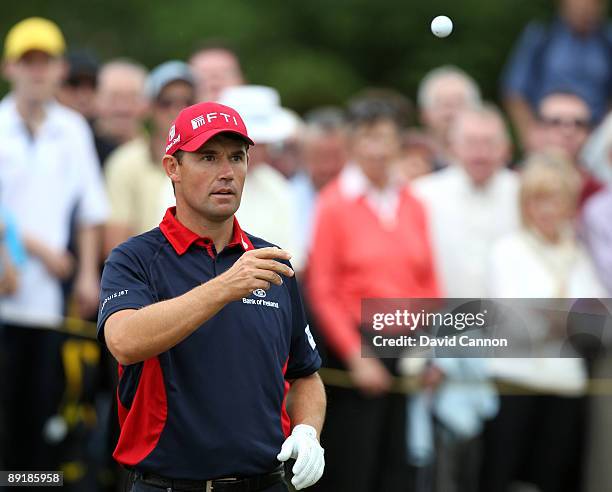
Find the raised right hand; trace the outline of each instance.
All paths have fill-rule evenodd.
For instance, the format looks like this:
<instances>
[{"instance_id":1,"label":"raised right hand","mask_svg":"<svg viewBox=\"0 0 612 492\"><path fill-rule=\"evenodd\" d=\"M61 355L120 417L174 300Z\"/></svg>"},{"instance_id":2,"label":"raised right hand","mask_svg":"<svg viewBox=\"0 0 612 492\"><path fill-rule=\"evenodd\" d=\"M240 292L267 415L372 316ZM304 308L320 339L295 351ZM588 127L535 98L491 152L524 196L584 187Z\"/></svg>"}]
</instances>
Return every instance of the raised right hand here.
<instances>
[{"instance_id":1,"label":"raised right hand","mask_svg":"<svg viewBox=\"0 0 612 492\"><path fill-rule=\"evenodd\" d=\"M232 301L247 297L256 289L268 290L272 284L282 285L282 275L289 277L294 275L293 269L277 260L277 259L288 260L292 257L287 251L274 247L268 247L246 251L232 267L215 279L226 292L228 301Z\"/></svg>"}]
</instances>

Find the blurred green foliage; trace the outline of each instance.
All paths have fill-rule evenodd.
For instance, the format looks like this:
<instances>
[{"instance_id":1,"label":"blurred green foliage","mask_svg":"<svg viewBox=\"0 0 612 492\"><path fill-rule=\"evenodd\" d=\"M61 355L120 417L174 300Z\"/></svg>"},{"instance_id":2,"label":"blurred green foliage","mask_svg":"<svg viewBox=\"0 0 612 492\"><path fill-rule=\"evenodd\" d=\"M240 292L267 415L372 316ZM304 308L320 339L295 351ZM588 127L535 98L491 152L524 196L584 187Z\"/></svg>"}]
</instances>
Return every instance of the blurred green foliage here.
<instances>
[{"instance_id":1,"label":"blurred green foliage","mask_svg":"<svg viewBox=\"0 0 612 492\"><path fill-rule=\"evenodd\" d=\"M225 40L239 52L249 82L275 86L281 93L283 104L302 112L319 104L342 104L351 94L367 86L393 87L413 99L420 79L427 71L442 64L455 64L465 69L478 80L487 99L496 99L499 75L513 43L525 24L532 18L548 19L554 12L554 2L550 0L182 0L173 1L144 0L60 0L11 2L3 0L0 32L3 38L13 24L26 17L37 15L50 18L61 26L71 47L91 48L104 60L125 55L151 67L170 58L186 59L197 44L212 38ZM449 38L439 40L428 31L431 19L440 13L454 20L455 30Z\"/></svg>"}]
</instances>

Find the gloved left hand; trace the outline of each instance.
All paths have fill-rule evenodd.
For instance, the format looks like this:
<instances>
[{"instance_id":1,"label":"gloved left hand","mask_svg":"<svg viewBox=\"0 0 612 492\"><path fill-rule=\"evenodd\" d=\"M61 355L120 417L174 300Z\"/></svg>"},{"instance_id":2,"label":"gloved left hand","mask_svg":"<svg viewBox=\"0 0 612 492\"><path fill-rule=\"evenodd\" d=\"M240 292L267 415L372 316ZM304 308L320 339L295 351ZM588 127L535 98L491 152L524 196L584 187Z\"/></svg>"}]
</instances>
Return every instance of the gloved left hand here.
<instances>
[{"instance_id":1,"label":"gloved left hand","mask_svg":"<svg viewBox=\"0 0 612 492\"><path fill-rule=\"evenodd\" d=\"M319 480L323 473L325 463L324 458L324 450L320 445L317 439L317 432L312 426L304 424L300 424L294 427L291 435L287 438L283 444L280 452L277 457L279 461L284 462L290 458L295 458L296 460L292 470L294 475L291 481L296 490L300 490L307 487L311 486Z\"/></svg>"}]
</instances>

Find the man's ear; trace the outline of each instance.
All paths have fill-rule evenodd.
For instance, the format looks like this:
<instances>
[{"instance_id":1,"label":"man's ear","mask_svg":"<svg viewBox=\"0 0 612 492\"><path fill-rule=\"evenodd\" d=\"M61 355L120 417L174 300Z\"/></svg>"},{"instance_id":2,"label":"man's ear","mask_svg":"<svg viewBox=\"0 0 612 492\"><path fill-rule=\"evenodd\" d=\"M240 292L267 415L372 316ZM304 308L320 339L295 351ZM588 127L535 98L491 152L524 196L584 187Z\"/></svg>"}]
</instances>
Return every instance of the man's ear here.
<instances>
[{"instance_id":1,"label":"man's ear","mask_svg":"<svg viewBox=\"0 0 612 492\"><path fill-rule=\"evenodd\" d=\"M162 160L162 164L167 175L171 180L174 184L181 181L180 170L180 165L177 159L172 155L165 154Z\"/></svg>"}]
</instances>

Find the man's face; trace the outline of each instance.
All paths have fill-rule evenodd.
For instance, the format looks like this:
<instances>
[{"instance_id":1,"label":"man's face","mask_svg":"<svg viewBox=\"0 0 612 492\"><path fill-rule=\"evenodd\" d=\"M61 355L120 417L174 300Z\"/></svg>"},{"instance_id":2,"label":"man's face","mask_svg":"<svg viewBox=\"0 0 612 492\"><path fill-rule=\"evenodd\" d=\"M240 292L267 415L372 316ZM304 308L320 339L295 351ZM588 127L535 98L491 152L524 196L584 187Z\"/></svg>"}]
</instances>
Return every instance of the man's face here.
<instances>
[{"instance_id":1,"label":"man's face","mask_svg":"<svg viewBox=\"0 0 612 492\"><path fill-rule=\"evenodd\" d=\"M222 91L227 88L243 84L243 79L240 67L238 61L232 53L219 49L214 50L207 50L197 54L191 59L190 64L197 81L197 97L199 102L208 101L217 101Z\"/></svg>"},{"instance_id":2,"label":"man's face","mask_svg":"<svg viewBox=\"0 0 612 492\"><path fill-rule=\"evenodd\" d=\"M542 144L544 148L557 148L563 150L572 161L577 162L580 151L590 134L590 110L586 103L576 96L563 94L554 94L545 98L540 105L540 128Z\"/></svg>"},{"instance_id":3,"label":"man's face","mask_svg":"<svg viewBox=\"0 0 612 492\"><path fill-rule=\"evenodd\" d=\"M320 133L307 136L304 143L304 161L309 173L315 189L320 189L337 176L347 159L346 139L343 133L339 131L331 131L333 132Z\"/></svg>"},{"instance_id":4,"label":"man's face","mask_svg":"<svg viewBox=\"0 0 612 492\"><path fill-rule=\"evenodd\" d=\"M174 81L164 87L157 98L152 105L152 115L153 121L156 131L164 132L169 128L179 112L186 107L194 104L194 90L191 85L183 81Z\"/></svg>"},{"instance_id":5,"label":"man's face","mask_svg":"<svg viewBox=\"0 0 612 492\"><path fill-rule=\"evenodd\" d=\"M95 118L95 104L96 82L92 77L80 77L66 81L62 86L58 93L58 100L63 104L82 114L87 120Z\"/></svg>"},{"instance_id":6,"label":"man's face","mask_svg":"<svg viewBox=\"0 0 612 492\"><path fill-rule=\"evenodd\" d=\"M99 76L96 104L97 115L100 122L110 134L114 138L119 142L124 142L134 137L138 133L147 108L144 92L144 76L131 69L122 67L112 67L102 70Z\"/></svg>"},{"instance_id":7,"label":"man's face","mask_svg":"<svg viewBox=\"0 0 612 492\"><path fill-rule=\"evenodd\" d=\"M523 205L526 218L531 226L546 237L555 237L565 228L572 217L574 212L568 199L567 192L560 187L551 187L550 189L533 194L526 199Z\"/></svg>"},{"instance_id":8,"label":"man's face","mask_svg":"<svg viewBox=\"0 0 612 492\"><path fill-rule=\"evenodd\" d=\"M352 157L369 179L375 184L381 186L386 184L390 167L399 154L400 146L400 138L398 126L391 120L382 119L369 124L361 124L352 130L351 143Z\"/></svg>"},{"instance_id":9,"label":"man's face","mask_svg":"<svg viewBox=\"0 0 612 492\"><path fill-rule=\"evenodd\" d=\"M463 110L468 108L472 104L469 88L464 80L459 77L453 75L449 75L438 79L433 82L430 88L430 101L428 106L422 109L422 116L425 126L429 128L434 135L446 142L448 131L456 115Z\"/></svg>"},{"instance_id":10,"label":"man's face","mask_svg":"<svg viewBox=\"0 0 612 492\"><path fill-rule=\"evenodd\" d=\"M60 58L51 56L44 52L36 50L32 50L25 53L22 57L15 61L7 62L5 68L5 72L13 87L14 92L32 100L33 99L42 102L48 101L54 96L60 85L66 69L64 61Z\"/></svg>"},{"instance_id":11,"label":"man's face","mask_svg":"<svg viewBox=\"0 0 612 492\"><path fill-rule=\"evenodd\" d=\"M173 180L175 184L177 203L182 202L201 216L212 222L222 222L230 217L237 211L240 204L247 168L247 145L241 141L229 138L223 135L218 135L206 143L196 152L185 152L180 164L173 170L166 167L166 171Z\"/></svg>"},{"instance_id":12,"label":"man's face","mask_svg":"<svg viewBox=\"0 0 612 492\"><path fill-rule=\"evenodd\" d=\"M456 125L451 134L451 150L465 170L474 184L478 186L486 183L498 170L504 166L509 155L509 146L502 123L496 116L476 113L467 113L459 116Z\"/></svg>"},{"instance_id":13,"label":"man's face","mask_svg":"<svg viewBox=\"0 0 612 492\"><path fill-rule=\"evenodd\" d=\"M562 0L561 5L561 10L565 18L573 29L580 33L587 33L595 30L604 17L606 4L606 0Z\"/></svg>"}]
</instances>

